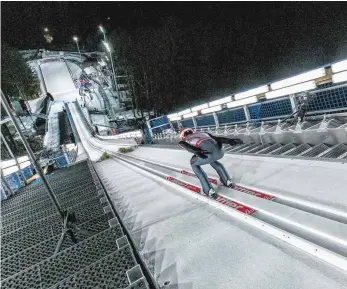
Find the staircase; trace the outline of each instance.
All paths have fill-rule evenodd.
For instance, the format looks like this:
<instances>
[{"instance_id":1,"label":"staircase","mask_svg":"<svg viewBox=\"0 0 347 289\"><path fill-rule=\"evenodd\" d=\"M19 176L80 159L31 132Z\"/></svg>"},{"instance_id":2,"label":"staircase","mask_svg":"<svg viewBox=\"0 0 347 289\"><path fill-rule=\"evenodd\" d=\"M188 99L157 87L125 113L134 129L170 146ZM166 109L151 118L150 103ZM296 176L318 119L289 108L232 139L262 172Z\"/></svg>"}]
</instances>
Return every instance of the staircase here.
<instances>
[{"instance_id":1,"label":"staircase","mask_svg":"<svg viewBox=\"0 0 347 289\"><path fill-rule=\"evenodd\" d=\"M60 250L56 252L63 226L63 220L53 205L42 184L30 185L24 188L17 194L1 203L1 288L89 288L149 288L147 281L143 275L127 237L124 233L121 225L114 214L98 178L90 162L84 161L66 168L56 171L49 181L63 209L75 212L77 219L77 223L73 230L77 243L73 242L67 233Z\"/></svg>"}]
</instances>

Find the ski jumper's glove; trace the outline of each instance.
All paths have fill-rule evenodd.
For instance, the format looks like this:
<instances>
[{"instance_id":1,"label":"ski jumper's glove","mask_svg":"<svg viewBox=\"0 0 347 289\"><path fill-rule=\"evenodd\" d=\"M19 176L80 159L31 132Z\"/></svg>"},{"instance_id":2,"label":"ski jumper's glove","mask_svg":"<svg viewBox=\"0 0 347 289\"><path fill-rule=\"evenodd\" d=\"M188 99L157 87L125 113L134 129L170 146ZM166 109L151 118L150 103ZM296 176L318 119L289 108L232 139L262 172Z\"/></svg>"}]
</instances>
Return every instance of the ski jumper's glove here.
<instances>
[{"instance_id":1,"label":"ski jumper's glove","mask_svg":"<svg viewBox=\"0 0 347 289\"><path fill-rule=\"evenodd\" d=\"M241 139L231 138L215 136L211 134L207 133L208 135L218 143L219 148L222 148L222 144L228 144L232 146L238 145L239 144L243 144L243 141Z\"/></svg>"},{"instance_id":2,"label":"ski jumper's glove","mask_svg":"<svg viewBox=\"0 0 347 289\"><path fill-rule=\"evenodd\" d=\"M179 144L180 146L184 148L188 151L204 159L205 159L209 156L205 155L209 153L208 152L204 150L201 150L201 149L194 146L184 141L180 141Z\"/></svg>"}]
</instances>

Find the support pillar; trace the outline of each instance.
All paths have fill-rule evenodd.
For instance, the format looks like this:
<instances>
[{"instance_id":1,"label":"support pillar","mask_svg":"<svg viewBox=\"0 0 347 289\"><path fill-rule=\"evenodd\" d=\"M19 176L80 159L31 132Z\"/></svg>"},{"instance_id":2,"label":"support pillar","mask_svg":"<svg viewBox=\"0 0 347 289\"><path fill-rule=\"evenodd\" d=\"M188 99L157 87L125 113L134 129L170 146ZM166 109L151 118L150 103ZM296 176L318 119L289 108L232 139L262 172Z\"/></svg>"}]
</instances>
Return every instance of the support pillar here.
<instances>
[{"instance_id":1,"label":"support pillar","mask_svg":"<svg viewBox=\"0 0 347 289\"><path fill-rule=\"evenodd\" d=\"M295 94L290 94L289 97L290 102L291 104L292 112L293 114L296 110L296 105Z\"/></svg>"},{"instance_id":2,"label":"support pillar","mask_svg":"<svg viewBox=\"0 0 347 289\"><path fill-rule=\"evenodd\" d=\"M148 128L152 139L153 137L153 132L151 127L150 120L148 120L147 122L146 120L147 126Z\"/></svg>"},{"instance_id":3,"label":"support pillar","mask_svg":"<svg viewBox=\"0 0 347 289\"><path fill-rule=\"evenodd\" d=\"M217 130L219 127L219 122L218 117L216 112L213 112L213 115Z\"/></svg>"},{"instance_id":4,"label":"support pillar","mask_svg":"<svg viewBox=\"0 0 347 289\"><path fill-rule=\"evenodd\" d=\"M195 117L192 117L192 119L194 126L195 131L197 128L197 123Z\"/></svg>"},{"instance_id":5,"label":"support pillar","mask_svg":"<svg viewBox=\"0 0 347 289\"><path fill-rule=\"evenodd\" d=\"M248 123L251 119L249 111L247 105L244 105L243 107L246 118L246 120Z\"/></svg>"}]
</instances>

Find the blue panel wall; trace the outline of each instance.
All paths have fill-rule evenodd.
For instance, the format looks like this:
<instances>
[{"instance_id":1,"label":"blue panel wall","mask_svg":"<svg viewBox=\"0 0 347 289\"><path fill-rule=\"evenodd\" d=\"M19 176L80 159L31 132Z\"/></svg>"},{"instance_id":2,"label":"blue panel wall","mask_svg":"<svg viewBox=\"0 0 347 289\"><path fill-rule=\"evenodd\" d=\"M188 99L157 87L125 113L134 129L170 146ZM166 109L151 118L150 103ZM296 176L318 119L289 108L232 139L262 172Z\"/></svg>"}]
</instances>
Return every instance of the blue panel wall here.
<instances>
[{"instance_id":1,"label":"blue panel wall","mask_svg":"<svg viewBox=\"0 0 347 289\"><path fill-rule=\"evenodd\" d=\"M199 127L206 126L215 126L216 124L214 120L214 119L213 115L206 115L204 116L196 117L197 126Z\"/></svg>"},{"instance_id":2,"label":"blue panel wall","mask_svg":"<svg viewBox=\"0 0 347 289\"><path fill-rule=\"evenodd\" d=\"M246 121L246 118L245 113L243 108L237 108L239 109L234 109L217 113L217 115L219 123L220 124L234 123L239 122Z\"/></svg>"},{"instance_id":3,"label":"blue panel wall","mask_svg":"<svg viewBox=\"0 0 347 289\"><path fill-rule=\"evenodd\" d=\"M189 127L193 128L194 126L193 120L191 119L185 119L187 120L182 120L181 123L183 128Z\"/></svg>"},{"instance_id":4,"label":"blue panel wall","mask_svg":"<svg viewBox=\"0 0 347 289\"><path fill-rule=\"evenodd\" d=\"M275 101L271 101L259 103L252 105L251 104L248 108L250 113L250 118L254 120L254 119L274 117L279 116L288 115L292 114L292 110L291 105L289 98L284 98L286 99L282 99Z\"/></svg>"},{"instance_id":5,"label":"blue panel wall","mask_svg":"<svg viewBox=\"0 0 347 289\"><path fill-rule=\"evenodd\" d=\"M332 90L320 92L316 93L312 98L310 98L308 111L317 111L324 110L337 109L341 108L343 110L344 108L347 112L347 87L342 87L344 88L337 88ZM325 84L317 87L321 89L323 88L333 86L330 82L329 84Z\"/></svg>"},{"instance_id":6,"label":"blue panel wall","mask_svg":"<svg viewBox=\"0 0 347 289\"><path fill-rule=\"evenodd\" d=\"M159 126L165 124L169 123L168 122L168 120L167 116L163 116L163 117L156 119L150 120L151 127L154 127Z\"/></svg>"}]
</instances>

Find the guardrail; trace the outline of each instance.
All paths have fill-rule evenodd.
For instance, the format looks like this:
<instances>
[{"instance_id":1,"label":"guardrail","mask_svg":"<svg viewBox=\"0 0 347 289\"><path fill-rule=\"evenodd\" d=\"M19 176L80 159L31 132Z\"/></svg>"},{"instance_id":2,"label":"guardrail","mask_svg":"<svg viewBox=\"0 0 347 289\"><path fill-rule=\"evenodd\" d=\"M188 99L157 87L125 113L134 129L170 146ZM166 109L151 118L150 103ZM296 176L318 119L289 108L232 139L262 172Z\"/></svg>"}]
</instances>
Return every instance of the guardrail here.
<instances>
[{"instance_id":1,"label":"guardrail","mask_svg":"<svg viewBox=\"0 0 347 289\"><path fill-rule=\"evenodd\" d=\"M180 130L183 127L190 127L195 129L218 128L231 125L242 124L257 124L259 127L262 121L277 121L289 118L293 118L296 111L299 100L299 95L291 94L293 95L286 96L276 99L267 100L262 102L258 102L246 105L236 108L225 108L218 111L200 115L192 116L184 118L180 117L176 120L170 120L169 116L164 116L147 121L147 125L150 131L152 136L168 129ZM336 114L347 113L347 83L339 84L328 83L319 86L319 88L310 92L310 96L308 103L306 115L306 119L317 116L332 115Z\"/></svg>"}]
</instances>

